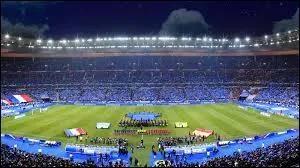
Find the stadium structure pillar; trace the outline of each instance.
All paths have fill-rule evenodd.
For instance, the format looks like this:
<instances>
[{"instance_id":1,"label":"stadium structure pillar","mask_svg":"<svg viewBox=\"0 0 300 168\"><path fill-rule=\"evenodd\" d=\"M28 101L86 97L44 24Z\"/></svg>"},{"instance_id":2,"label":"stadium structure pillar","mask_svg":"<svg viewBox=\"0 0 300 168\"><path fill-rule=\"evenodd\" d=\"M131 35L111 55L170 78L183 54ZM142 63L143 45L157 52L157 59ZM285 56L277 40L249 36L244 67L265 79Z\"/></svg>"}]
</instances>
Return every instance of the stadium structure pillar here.
<instances>
[{"instance_id":1,"label":"stadium structure pillar","mask_svg":"<svg viewBox=\"0 0 300 168\"><path fill-rule=\"evenodd\" d=\"M56 91L56 101L60 102L59 101L59 93L57 89Z\"/></svg>"}]
</instances>

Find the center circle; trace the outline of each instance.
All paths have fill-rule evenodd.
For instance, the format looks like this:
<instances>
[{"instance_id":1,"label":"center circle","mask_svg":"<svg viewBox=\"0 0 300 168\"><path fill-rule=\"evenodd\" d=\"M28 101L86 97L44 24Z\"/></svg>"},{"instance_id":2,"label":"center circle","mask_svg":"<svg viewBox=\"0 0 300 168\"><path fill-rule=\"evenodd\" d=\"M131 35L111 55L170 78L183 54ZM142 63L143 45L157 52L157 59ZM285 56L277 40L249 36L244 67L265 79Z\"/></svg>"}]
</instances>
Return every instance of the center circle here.
<instances>
[{"instance_id":1,"label":"center circle","mask_svg":"<svg viewBox=\"0 0 300 168\"><path fill-rule=\"evenodd\" d=\"M155 120L158 116L159 118L159 114L152 112L134 112L136 113L131 113L127 114L127 118L128 117L135 120Z\"/></svg>"}]
</instances>

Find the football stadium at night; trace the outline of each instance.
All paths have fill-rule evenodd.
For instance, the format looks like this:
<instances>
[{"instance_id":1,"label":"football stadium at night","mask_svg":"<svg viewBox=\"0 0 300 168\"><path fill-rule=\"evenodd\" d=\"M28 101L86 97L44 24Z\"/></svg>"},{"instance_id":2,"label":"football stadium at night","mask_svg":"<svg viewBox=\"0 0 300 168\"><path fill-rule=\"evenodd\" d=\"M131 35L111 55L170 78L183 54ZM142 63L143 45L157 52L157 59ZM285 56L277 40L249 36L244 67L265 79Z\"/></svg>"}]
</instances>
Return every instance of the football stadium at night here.
<instances>
[{"instance_id":1,"label":"football stadium at night","mask_svg":"<svg viewBox=\"0 0 300 168\"><path fill-rule=\"evenodd\" d=\"M114 25L109 21L99 24L82 26L87 17L100 14L96 5L110 15L107 8L116 10L120 2L102 3L87 3L47 2L21 2L2 2L1 7L4 14L1 15L1 166L12 167L147 167L299 167L299 26L299 12L294 3L281 3L275 8L271 3L274 19L264 19L271 24L276 20L273 31L256 25L265 32L249 33L256 30L251 28L238 31L244 25L238 25L230 31L225 29L211 29L214 21L209 19L212 25L207 25L201 13L203 9L194 4L179 3L167 9L169 14L159 33L150 34L154 30L137 28L126 27L126 17L133 17L129 14L124 14L122 23ZM157 17L164 15L161 11L167 3L150 3L124 2L124 6L146 17L148 9L157 9ZM59 10L61 15L84 8L82 17L75 21L69 21L73 16L66 14L66 18L58 18L54 11ZM276 10L281 10L282 6L286 6L283 10L292 9L289 15L275 16ZM11 21L21 10L20 19L31 26ZM52 28L39 27L37 23L47 23ZM265 21L253 16L252 20L258 24ZM77 34L80 29L92 34L81 35ZM36 18L46 15L47 21L41 21ZM129 24L147 24L137 19L136 23ZM182 5L193 10L179 9ZM251 6L245 13L254 12ZM104 32L116 31L111 35ZM91 27L98 27L96 33ZM243 5L237 3L233 8ZM224 34L213 33L217 30ZM53 18L60 20L54 23ZM223 3L219 8L225 8ZM266 9L261 7L257 11ZM87 11L88 6L92 12ZM16 12L11 12L12 7Z\"/></svg>"}]
</instances>

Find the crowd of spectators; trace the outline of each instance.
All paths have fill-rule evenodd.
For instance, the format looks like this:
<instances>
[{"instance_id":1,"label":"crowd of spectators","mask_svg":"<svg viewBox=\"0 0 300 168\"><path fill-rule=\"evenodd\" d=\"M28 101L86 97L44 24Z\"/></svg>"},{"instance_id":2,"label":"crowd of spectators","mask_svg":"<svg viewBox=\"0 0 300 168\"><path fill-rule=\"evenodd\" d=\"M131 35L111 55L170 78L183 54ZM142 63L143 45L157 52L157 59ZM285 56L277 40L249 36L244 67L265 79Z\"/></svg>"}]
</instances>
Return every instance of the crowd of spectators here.
<instances>
[{"instance_id":1,"label":"crowd of spectators","mask_svg":"<svg viewBox=\"0 0 300 168\"><path fill-rule=\"evenodd\" d=\"M298 137L294 139L287 140L281 143L271 145L268 147L263 148L259 148L253 151L249 152L245 152L239 153L235 152L233 156L226 156L214 159L209 161L201 166L208 167L234 167L232 166L239 167L288 167L295 166L299 167L299 137Z\"/></svg>"},{"instance_id":2,"label":"crowd of spectators","mask_svg":"<svg viewBox=\"0 0 300 168\"><path fill-rule=\"evenodd\" d=\"M191 136L187 137L188 136L184 137L160 137L157 139L157 143L162 146L171 146L184 145L188 145L197 143L201 142L201 138L199 138Z\"/></svg>"},{"instance_id":3,"label":"crowd of spectators","mask_svg":"<svg viewBox=\"0 0 300 168\"><path fill-rule=\"evenodd\" d=\"M255 100L260 101L272 102L284 104L289 105L299 105L299 91L297 87L284 87L272 86L268 86L270 87L266 88L259 92L258 96L255 99Z\"/></svg>"},{"instance_id":4,"label":"crowd of spectators","mask_svg":"<svg viewBox=\"0 0 300 168\"><path fill-rule=\"evenodd\" d=\"M171 166L174 167L258 167L299 167L299 137L287 140L281 143L271 145L267 147L262 147L250 152L242 152L240 153L236 152L231 156L225 156L212 159L202 164L198 162L189 163L185 160L174 159L170 159ZM80 167L110 166L111 167L126 167L126 164L122 161L103 163L95 163L89 160L89 161L82 163L77 163L73 162L68 159L63 159L52 156L41 154L32 154L15 148L11 148L5 144L1 144L1 166L6 167L18 166L23 167ZM132 157L130 160L130 164L134 162L134 165L138 165L138 161L136 158L133 162Z\"/></svg>"},{"instance_id":5,"label":"crowd of spectators","mask_svg":"<svg viewBox=\"0 0 300 168\"><path fill-rule=\"evenodd\" d=\"M200 163L196 161L188 163L184 155L182 159L176 158L170 158L168 157L171 164L169 167L299 167L299 137L287 140L281 143L271 145L267 147L262 147L250 152L235 152L233 155L214 158L207 161L203 163Z\"/></svg>"},{"instance_id":6,"label":"crowd of spectators","mask_svg":"<svg viewBox=\"0 0 300 168\"><path fill-rule=\"evenodd\" d=\"M99 155L99 157L98 162L94 161L91 159L87 159L87 161L81 163L77 162L74 162L74 161L73 157L68 159L59 158L54 156L47 155L40 153L35 154L26 152L22 150L20 150L16 148L12 148L7 145L3 144L1 144L1 167L128 167L128 162L121 159L119 160L110 160L108 156Z\"/></svg>"},{"instance_id":7,"label":"crowd of spectators","mask_svg":"<svg viewBox=\"0 0 300 168\"><path fill-rule=\"evenodd\" d=\"M107 137L109 138L101 137L94 137L90 139L90 142L93 144L111 145L119 146L123 146L127 147L128 145L128 140L125 138L121 138Z\"/></svg>"},{"instance_id":8,"label":"crowd of spectators","mask_svg":"<svg viewBox=\"0 0 300 168\"><path fill-rule=\"evenodd\" d=\"M94 164L89 162L88 164L87 162L81 163L77 163L73 162L68 159L57 158L57 157L41 154L36 154L28 153L24 151L17 149L13 149L8 146L4 144L1 144L1 167L55 167L95 167L95 165Z\"/></svg>"},{"instance_id":9,"label":"crowd of spectators","mask_svg":"<svg viewBox=\"0 0 300 168\"><path fill-rule=\"evenodd\" d=\"M105 86L101 87L90 86L82 87L66 87L58 89L54 87L28 88L24 90L10 89L4 88L0 98L6 97L4 95L23 94L29 94L36 100L41 100L46 97L50 98L52 101L75 102L87 103L100 102L114 102L118 103L129 102L139 102L143 101L152 102L177 102L210 100L214 100L215 102L233 99L232 95L235 91L236 99L240 93L241 95L241 90L235 90L235 87L220 87L204 85L198 86L193 86L189 85L185 87L148 87L144 86L139 88L133 87L109 87ZM299 108L299 93L298 86L288 87L270 86L264 88L257 92L253 97L253 101L259 101L283 104Z\"/></svg>"},{"instance_id":10,"label":"crowd of spectators","mask_svg":"<svg viewBox=\"0 0 300 168\"><path fill-rule=\"evenodd\" d=\"M25 92L39 100L44 96L48 96L52 100L75 102L116 102L139 101L183 102L187 100L226 100L231 98L232 87L237 87L244 86L249 88L253 86L268 87L256 96L254 100L263 101L271 101L298 106L299 102L299 92L297 83L299 83L299 58L295 56L290 56L244 57L185 57L184 59L177 57L132 57L112 58L108 57L100 58L75 58L71 61L67 58L58 59L38 58L33 60L28 58L17 59L5 58L1 62L1 84L4 95L8 95ZM281 84L277 87L269 84L274 83ZM20 91L16 88L21 88L26 90Z\"/></svg>"}]
</instances>

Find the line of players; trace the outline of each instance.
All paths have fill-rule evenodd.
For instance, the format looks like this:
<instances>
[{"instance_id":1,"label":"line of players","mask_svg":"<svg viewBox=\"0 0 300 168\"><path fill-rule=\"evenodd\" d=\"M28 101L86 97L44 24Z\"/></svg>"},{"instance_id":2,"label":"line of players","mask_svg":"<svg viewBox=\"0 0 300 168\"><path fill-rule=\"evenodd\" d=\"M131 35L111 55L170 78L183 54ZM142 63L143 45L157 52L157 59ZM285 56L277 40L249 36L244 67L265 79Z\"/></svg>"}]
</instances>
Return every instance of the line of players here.
<instances>
[{"instance_id":1,"label":"line of players","mask_svg":"<svg viewBox=\"0 0 300 168\"><path fill-rule=\"evenodd\" d=\"M142 127L140 126L147 127L151 127L155 126L160 127L164 127L168 126L167 120L163 119L159 120L143 120L127 119L123 119L119 122L119 126L122 127Z\"/></svg>"}]
</instances>

